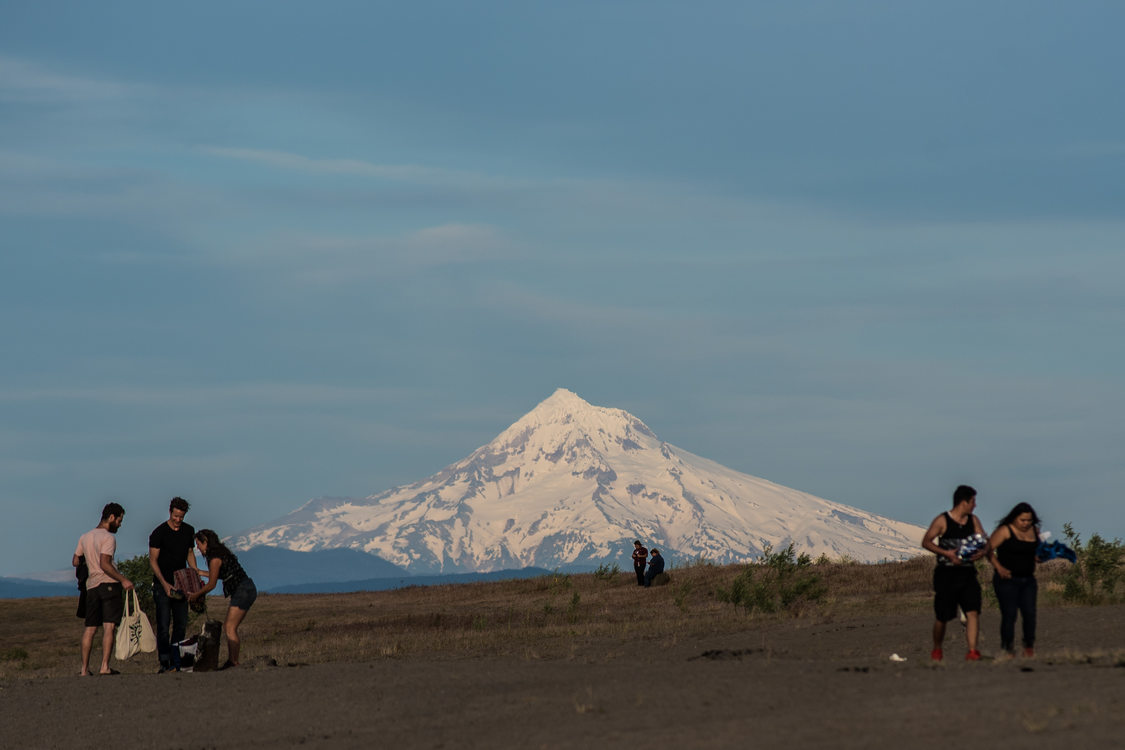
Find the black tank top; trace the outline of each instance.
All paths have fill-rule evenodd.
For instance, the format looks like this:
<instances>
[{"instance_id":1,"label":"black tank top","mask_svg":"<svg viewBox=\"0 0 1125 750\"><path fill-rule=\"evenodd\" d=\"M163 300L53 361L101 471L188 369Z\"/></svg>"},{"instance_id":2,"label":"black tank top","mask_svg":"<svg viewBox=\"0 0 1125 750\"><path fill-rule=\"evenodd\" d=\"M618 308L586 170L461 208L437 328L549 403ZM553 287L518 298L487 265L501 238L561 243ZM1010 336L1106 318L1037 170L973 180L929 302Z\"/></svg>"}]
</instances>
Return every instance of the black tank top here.
<instances>
[{"instance_id":1,"label":"black tank top","mask_svg":"<svg viewBox=\"0 0 1125 750\"><path fill-rule=\"evenodd\" d=\"M959 524L946 512L944 514L946 522L946 529L938 539L938 546L943 549L956 551L960 546L962 541L976 533L971 513L964 524ZM963 560L957 564L950 562L946 557L939 555L937 559L938 566L973 568L973 562Z\"/></svg>"},{"instance_id":2,"label":"black tank top","mask_svg":"<svg viewBox=\"0 0 1125 750\"><path fill-rule=\"evenodd\" d=\"M996 548L997 559L1001 565L1009 570L1013 577L1033 577L1035 569L1035 556L1038 545L1038 541L1024 541L1017 538L1009 525L1010 536Z\"/></svg>"},{"instance_id":3,"label":"black tank top","mask_svg":"<svg viewBox=\"0 0 1125 750\"><path fill-rule=\"evenodd\" d=\"M218 556L221 562L220 568L218 576L223 582L223 592L225 597L230 597L242 582L248 579L248 576L242 567L235 554L231 553L229 557L225 556Z\"/></svg>"}]
</instances>

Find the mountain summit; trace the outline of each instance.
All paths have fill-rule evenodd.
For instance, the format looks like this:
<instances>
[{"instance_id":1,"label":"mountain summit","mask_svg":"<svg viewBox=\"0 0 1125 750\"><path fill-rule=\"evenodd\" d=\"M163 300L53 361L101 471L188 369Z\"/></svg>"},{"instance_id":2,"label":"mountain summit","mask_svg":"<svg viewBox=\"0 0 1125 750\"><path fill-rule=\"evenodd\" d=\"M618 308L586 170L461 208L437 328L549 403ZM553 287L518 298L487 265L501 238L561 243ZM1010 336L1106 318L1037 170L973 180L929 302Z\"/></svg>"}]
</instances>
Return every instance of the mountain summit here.
<instances>
[{"instance_id":1,"label":"mountain summit","mask_svg":"<svg viewBox=\"0 0 1125 750\"><path fill-rule=\"evenodd\" d=\"M561 388L483 447L426 479L361 499L319 498L280 519L235 535L230 542L238 550L264 545L302 551L346 547L371 553L415 573L488 571L527 567L593 567L605 561L623 563L635 538L662 549L670 559L683 561L700 557L719 563L748 561L758 557L767 544L778 550L792 542L799 552L868 561L899 559L917 554L924 529L819 498L729 469L661 441L642 421L623 410L593 406L570 391Z\"/></svg>"}]
</instances>

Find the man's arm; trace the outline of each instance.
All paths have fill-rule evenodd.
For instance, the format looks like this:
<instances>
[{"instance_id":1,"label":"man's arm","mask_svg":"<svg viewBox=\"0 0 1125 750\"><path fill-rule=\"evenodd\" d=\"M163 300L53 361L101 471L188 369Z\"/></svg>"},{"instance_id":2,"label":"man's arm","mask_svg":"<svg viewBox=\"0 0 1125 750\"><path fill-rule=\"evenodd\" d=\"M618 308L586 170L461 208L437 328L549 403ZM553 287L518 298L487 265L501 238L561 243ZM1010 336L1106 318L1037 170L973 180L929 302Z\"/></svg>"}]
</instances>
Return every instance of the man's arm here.
<instances>
[{"instance_id":1,"label":"man's arm","mask_svg":"<svg viewBox=\"0 0 1125 750\"><path fill-rule=\"evenodd\" d=\"M943 514L936 517L931 523L922 539L921 546L925 549L941 557L945 557L955 564L959 562L958 558L955 551L943 549L934 542L934 539L940 536L946 529L945 516Z\"/></svg>"},{"instance_id":2,"label":"man's arm","mask_svg":"<svg viewBox=\"0 0 1125 750\"><path fill-rule=\"evenodd\" d=\"M187 561L187 566L201 574L206 573L198 567L195 547L193 546L188 550Z\"/></svg>"},{"instance_id":3,"label":"man's arm","mask_svg":"<svg viewBox=\"0 0 1125 750\"><path fill-rule=\"evenodd\" d=\"M161 549L156 547L149 547L149 563L156 580L163 589L166 595L170 595L172 586L162 575L158 561L158 559Z\"/></svg>"},{"instance_id":4,"label":"man's arm","mask_svg":"<svg viewBox=\"0 0 1125 750\"><path fill-rule=\"evenodd\" d=\"M121 583L125 590L129 590L134 587L133 583L118 571L114 565L112 555L104 553L100 554L100 566L102 571L111 578Z\"/></svg>"}]
</instances>

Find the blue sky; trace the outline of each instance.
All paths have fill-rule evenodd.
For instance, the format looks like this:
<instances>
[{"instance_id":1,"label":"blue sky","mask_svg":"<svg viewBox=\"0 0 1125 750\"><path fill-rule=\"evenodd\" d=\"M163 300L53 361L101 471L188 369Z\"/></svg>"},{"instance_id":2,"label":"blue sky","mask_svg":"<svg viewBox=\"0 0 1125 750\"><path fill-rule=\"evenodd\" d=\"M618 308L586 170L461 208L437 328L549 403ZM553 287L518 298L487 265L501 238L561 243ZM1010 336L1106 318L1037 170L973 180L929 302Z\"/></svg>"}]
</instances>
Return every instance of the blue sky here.
<instances>
[{"instance_id":1,"label":"blue sky","mask_svg":"<svg viewBox=\"0 0 1125 750\"><path fill-rule=\"evenodd\" d=\"M636 414L666 441L749 474L920 525L942 510L958 482L976 485L986 526L1019 500L1032 501L1056 535L1067 520L1086 535L1124 536L1125 330L1125 55L1119 42L1125 8L1114 2L699 2L26 3L2 1L0 11L0 500L6 512L0 576L66 567L75 541L111 497L127 506L120 553L139 554L175 494L194 502L188 521L226 535L284 514L317 495L362 496L424 477L481 446L559 387Z\"/></svg>"}]
</instances>

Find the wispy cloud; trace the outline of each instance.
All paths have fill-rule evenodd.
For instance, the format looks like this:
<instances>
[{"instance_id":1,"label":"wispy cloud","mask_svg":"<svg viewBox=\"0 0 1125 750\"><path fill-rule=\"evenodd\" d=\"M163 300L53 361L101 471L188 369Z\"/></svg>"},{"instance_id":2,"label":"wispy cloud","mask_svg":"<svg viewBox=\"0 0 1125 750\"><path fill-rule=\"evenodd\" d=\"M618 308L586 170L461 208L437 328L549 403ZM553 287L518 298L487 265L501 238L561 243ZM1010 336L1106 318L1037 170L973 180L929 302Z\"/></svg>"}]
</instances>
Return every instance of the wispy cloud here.
<instances>
[{"instance_id":1,"label":"wispy cloud","mask_svg":"<svg viewBox=\"0 0 1125 750\"><path fill-rule=\"evenodd\" d=\"M310 174L369 177L382 180L430 185L441 185L459 187L517 188L532 185L530 181L475 172L411 164L381 164L359 159L341 158L330 159L309 157L301 154L272 150L210 146L203 146L198 149L201 153L222 158L261 165L276 169L296 171Z\"/></svg>"},{"instance_id":2,"label":"wispy cloud","mask_svg":"<svg viewBox=\"0 0 1125 750\"><path fill-rule=\"evenodd\" d=\"M11 387L0 389L0 402L27 401L83 401L127 406L168 405L183 406L234 403L242 404L329 405L368 403L396 403L410 394L402 388L368 388L343 386L271 383L245 383L210 386L103 386Z\"/></svg>"},{"instance_id":3,"label":"wispy cloud","mask_svg":"<svg viewBox=\"0 0 1125 750\"><path fill-rule=\"evenodd\" d=\"M520 257L522 252L519 244L497 228L488 225L451 223L424 228L394 236L361 236L305 235L267 236L243 243L215 255L216 262L226 265L266 266L275 274L303 284L329 286L367 280L375 276L391 277L420 272L440 266L489 262Z\"/></svg>"},{"instance_id":4,"label":"wispy cloud","mask_svg":"<svg viewBox=\"0 0 1125 750\"><path fill-rule=\"evenodd\" d=\"M58 72L32 61L0 56L0 100L30 102L68 102L81 103L125 99L144 91L145 87L135 84Z\"/></svg>"},{"instance_id":5,"label":"wispy cloud","mask_svg":"<svg viewBox=\"0 0 1125 750\"><path fill-rule=\"evenodd\" d=\"M1062 155L1067 157L1098 158L1119 158L1125 155L1125 141L1110 141L1091 141L1075 143L1062 151Z\"/></svg>"}]
</instances>

